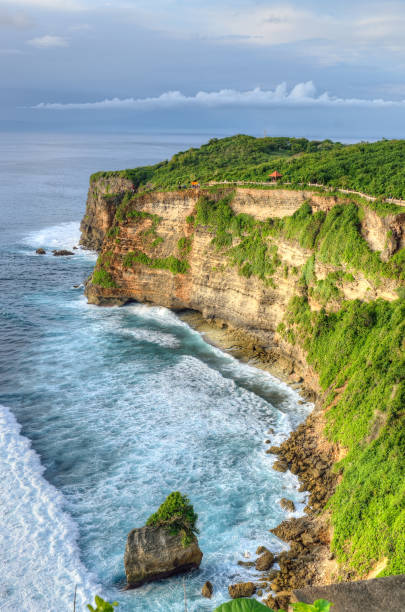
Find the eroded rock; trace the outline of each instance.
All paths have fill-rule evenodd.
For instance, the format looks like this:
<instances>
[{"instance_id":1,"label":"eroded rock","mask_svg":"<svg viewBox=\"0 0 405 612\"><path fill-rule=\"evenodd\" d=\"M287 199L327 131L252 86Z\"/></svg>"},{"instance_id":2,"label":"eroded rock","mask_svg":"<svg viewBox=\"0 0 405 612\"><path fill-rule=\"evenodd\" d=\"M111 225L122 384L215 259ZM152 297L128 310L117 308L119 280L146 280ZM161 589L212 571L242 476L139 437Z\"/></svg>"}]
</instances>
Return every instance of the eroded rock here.
<instances>
[{"instance_id":1,"label":"eroded rock","mask_svg":"<svg viewBox=\"0 0 405 612\"><path fill-rule=\"evenodd\" d=\"M274 562L274 556L270 551L266 550L266 551L262 553L256 561L255 566L256 570L261 571L266 571L270 569Z\"/></svg>"},{"instance_id":2,"label":"eroded rock","mask_svg":"<svg viewBox=\"0 0 405 612\"><path fill-rule=\"evenodd\" d=\"M163 526L146 526L141 528L133 529L128 535L124 559L128 588L136 588L147 582L166 577L199 567L203 555L199 547L197 539L187 546L183 546L181 534L172 534Z\"/></svg>"},{"instance_id":3,"label":"eroded rock","mask_svg":"<svg viewBox=\"0 0 405 612\"><path fill-rule=\"evenodd\" d=\"M202 596L203 596L210 599L212 597L213 591L213 586L211 582L210 581L206 581L202 588L202 592L201 590Z\"/></svg>"},{"instance_id":4,"label":"eroded rock","mask_svg":"<svg viewBox=\"0 0 405 612\"><path fill-rule=\"evenodd\" d=\"M241 598L245 597L246 598L250 597L256 592L256 587L254 583L250 582L244 583L238 583L231 585L229 585L228 590L229 594L232 599Z\"/></svg>"}]
</instances>

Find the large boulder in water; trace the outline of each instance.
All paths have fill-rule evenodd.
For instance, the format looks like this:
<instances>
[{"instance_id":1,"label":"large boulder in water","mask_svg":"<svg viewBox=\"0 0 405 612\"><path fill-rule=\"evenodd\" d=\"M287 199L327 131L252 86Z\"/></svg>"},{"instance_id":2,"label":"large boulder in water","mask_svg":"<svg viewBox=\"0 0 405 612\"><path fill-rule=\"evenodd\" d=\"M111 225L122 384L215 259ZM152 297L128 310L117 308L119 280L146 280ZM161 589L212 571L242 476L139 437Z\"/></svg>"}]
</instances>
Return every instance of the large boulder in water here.
<instances>
[{"instance_id":1,"label":"large boulder in water","mask_svg":"<svg viewBox=\"0 0 405 612\"><path fill-rule=\"evenodd\" d=\"M181 533L173 534L164 526L146 526L132 530L128 535L124 559L128 588L134 588L151 581L166 577L199 567L203 555L200 549L196 537L191 543L184 545Z\"/></svg>"},{"instance_id":2,"label":"large boulder in water","mask_svg":"<svg viewBox=\"0 0 405 612\"><path fill-rule=\"evenodd\" d=\"M157 511L148 518L146 526L132 530L128 535L124 559L125 569L129 588L137 587L147 582L166 577L199 567L203 555L199 547L196 535L198 531L196 524L198 517L193 508L188 497L178 492L172 492L161 505Z\"/></svg>"}]
</instances>

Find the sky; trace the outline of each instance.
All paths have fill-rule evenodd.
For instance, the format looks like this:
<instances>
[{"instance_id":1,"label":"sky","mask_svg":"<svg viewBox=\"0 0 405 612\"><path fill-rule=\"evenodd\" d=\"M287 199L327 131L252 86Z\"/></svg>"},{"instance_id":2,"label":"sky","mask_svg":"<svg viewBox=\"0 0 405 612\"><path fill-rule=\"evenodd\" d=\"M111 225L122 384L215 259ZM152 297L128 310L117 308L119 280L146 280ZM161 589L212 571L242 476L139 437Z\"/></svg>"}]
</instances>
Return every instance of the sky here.
<instances>
[{"instance_id":1,"label":"sky","mask_svg":"<svg viewBox=\"0 0 405 612\"><path fill-rule=\"evenodd\" d=\"M121 0L0 0L0 129L127 130L190 130L225 134L234 132L330 138L346 141L366 139L405 137L405 1L344 0L329 2L315 0Z\"/></svg>"}]
</instances>

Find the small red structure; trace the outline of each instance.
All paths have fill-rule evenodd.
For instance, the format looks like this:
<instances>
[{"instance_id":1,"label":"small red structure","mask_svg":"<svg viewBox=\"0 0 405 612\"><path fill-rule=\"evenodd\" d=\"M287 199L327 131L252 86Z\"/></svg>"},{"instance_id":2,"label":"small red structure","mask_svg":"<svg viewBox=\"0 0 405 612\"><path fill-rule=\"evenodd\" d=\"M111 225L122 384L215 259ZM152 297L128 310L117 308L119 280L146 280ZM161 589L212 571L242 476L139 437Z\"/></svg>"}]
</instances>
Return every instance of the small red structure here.
<instances>
[{"instance_id":1,"label":"small red structure","mask_svg":"<svg viewBox=\"0 0 405 612\"><path fill-rule=\"evenodd\" d=\"M273 182L277 182L278 179L282 178L282 174L281 174L277 171L275 171L269 175L269 177L272 181Z\"/></svg>"},{"instance_id":2,"label":"small red structure","mask_svg":"<svg viewBox=\"0 0 405 612\"><path fill-rule=\"evenodd\" d=\"M198 182L199 181L193 181L192 180L191 185L194 188L198 188L200 186Z\"/></svg>"}]
</instances>

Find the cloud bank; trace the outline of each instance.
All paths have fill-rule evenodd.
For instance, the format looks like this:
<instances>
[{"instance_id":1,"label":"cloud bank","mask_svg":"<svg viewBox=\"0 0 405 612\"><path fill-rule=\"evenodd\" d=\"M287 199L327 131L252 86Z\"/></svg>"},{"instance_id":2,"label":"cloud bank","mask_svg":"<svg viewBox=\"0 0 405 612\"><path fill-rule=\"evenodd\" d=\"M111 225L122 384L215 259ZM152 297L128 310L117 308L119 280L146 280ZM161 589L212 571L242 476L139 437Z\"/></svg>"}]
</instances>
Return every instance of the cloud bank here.
<instances>
[{"instance_id":1,"label":"cloud bank","mask_svg":"<svg viewBox=\"0 0 405 612\"><path fill-rule=\"evenodd\" d=\"M179 91L168 91L156 97L136 98L114 98L93 102L69 103L56 103L42 102L32 107L38 109L63 110L101 110L126 109L138 111L146 111L188 108L248 107L253 108L290 107L318 106L327 107L378 107L405 106L405 100L394 101L381 99L340 98L324 92L318 96L314 82L308 81L296 85L289 91L286 83L281 83L273 90L265 90L260 88L244 91L229 89L211 92L201 91L192 96L187 96Z\"/></svg>"}]
</instances>

